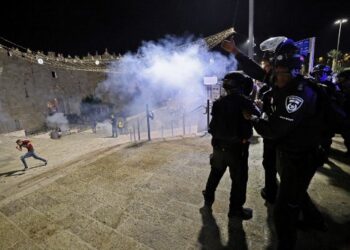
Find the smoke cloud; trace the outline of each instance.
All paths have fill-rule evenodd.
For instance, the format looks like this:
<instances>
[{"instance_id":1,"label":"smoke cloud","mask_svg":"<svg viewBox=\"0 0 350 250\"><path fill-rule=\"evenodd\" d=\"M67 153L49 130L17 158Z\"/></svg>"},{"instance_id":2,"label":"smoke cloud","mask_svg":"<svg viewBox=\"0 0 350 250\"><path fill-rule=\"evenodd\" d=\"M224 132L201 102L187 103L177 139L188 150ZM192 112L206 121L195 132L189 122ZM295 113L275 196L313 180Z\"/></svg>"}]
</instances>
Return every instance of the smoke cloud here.
<instances>
[{"instance_id":1,"label":"smoke cloud","mask_svg":"<svg viewBox=\"0 0 350 250\"><path fill-rule=\"evenodd\" d=\"M203 77L210 76L216 76L221 79L228 71L236 70L236 61L233 56L227 57L217 52L209 51L203 43L194 43L192 38L183 38L167 37L157 42L144 42L142 46L136 54L129 53L125 55L119 60L110 65L110 70L118 73L109 73L106 81L102 82L96 90L97 96L107 98L110 102L124 107L128 114L134 114L144 110L146 104L153 108L171 104L181 105L184 109L193 108L197 105L205 103L206 97L206 89L203 83Z\"/></svg>"},{"instance_id":2,"label":"smoke cloud","mask_svg":"<svg viewBox=\"0 0 350 250\"><path fill-rule=\"evenodd\" d=\"M154 116L151 126L152 130L161 131L160 136L171 130L173 135L173 129L187 133L194 130L201 131L206 130L206 118L204 114L207 97L207 90L204 84L204 77L216 76L219 80L228 72L236 69L237 62L233 56L225 56L218 52L208 50L204 40L194 42L194 38L178 38L169 36L157 42L144 42L136 54L128 53L119 60L110 65L110 70L115 73L109 73L106 80L99 85L96 90L96 96L115 105L117 114L121 113L129 117L139 113L138 118L127 118L128 130L135 130L135 126L140 127L140 131L146 131L145 114L145 106L148 105Z\"/></svg>"},{"instance_id":3,"label":"smoke cloud","mask_svg":"<svg viewBox=\"0 0 350 250\"><path fill-rule=\"evenodd\" d=\"M62 132L68 131L69 130L68 121L66 117L65 117L63 113L56 113L52 115L47 117L46 119L46 123L48 127L52 129L56 129L60 128Z\"/></svg>"}]
</instances>

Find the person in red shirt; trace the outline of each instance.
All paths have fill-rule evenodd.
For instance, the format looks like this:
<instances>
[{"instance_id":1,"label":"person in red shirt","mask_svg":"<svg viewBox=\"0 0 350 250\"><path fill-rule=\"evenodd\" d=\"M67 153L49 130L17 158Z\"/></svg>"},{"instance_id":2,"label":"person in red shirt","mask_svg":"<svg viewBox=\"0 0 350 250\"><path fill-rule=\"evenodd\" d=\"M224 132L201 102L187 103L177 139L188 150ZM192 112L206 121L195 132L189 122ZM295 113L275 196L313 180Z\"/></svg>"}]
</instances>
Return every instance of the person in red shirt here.
<instances>
[{"instance_id":1,"label":"person in red shirt","mask_svg":"<svg viewBox=\"0 0 350 250\"><path fill-rule=\"evenodd\" d=\"M45 166L47 165L47 160L44 159L35 154L33 145L30 140L24 140L18 139L16 142L17 146L15 147L21 152L23 147L27 148L28 152L22 156L20 158L22 162L24 165L24 169L25 171L28 167L26 162L25 159L26 158L32 157L36 159L40 160L44 162Z\"/></svg>"}]
</instances>

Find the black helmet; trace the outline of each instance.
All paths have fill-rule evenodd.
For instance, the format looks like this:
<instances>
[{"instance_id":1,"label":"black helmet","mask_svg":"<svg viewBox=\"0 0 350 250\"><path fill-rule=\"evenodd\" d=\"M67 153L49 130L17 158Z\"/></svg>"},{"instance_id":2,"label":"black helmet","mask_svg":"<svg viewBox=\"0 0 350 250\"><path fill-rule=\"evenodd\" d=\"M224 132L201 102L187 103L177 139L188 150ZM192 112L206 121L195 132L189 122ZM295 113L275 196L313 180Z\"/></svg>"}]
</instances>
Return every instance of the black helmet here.
<instances>
[{"instance_id":1,"label":"black helmet","mask_svg":"<svg viewBox=\"0 0 350 250\"><path fill-rule=\"evenodd\" d=\"M243 75L242 73L236 72L231 72L227 74L226 74L224 78L223 79L223 88L226 90L236 90L246 95L248 95L250 94L252 90L254 85L252 79Z\"/></svg>"},{"instance_id":2,"label":"black helmet","mask_svg":"<svg viewBox=\"0 0 350 250\"><path fill-rule=\"evenodd\" d=\"M274 54L274 67L281 66L286 67L290 70L300 70L302 66L303 62L303 58L299 53L299 49L295 44L295 42L291 39L286 39L286 40L280 43L277 47Z\"/></svg>"},{"instance_id":3,"label":"black helmet","mask_svg":"<svg viewBox=\"0 0 350 250\"><path fill-rule=\"evenodd\" d=\"M333 73L332 72L331 68L327 65L321 64L317 64L313 69L312 73L310 75L314 77L316 74L321 73L321 74L324 73L328 76L329 76Z\"/></svg>"}]
</instances>

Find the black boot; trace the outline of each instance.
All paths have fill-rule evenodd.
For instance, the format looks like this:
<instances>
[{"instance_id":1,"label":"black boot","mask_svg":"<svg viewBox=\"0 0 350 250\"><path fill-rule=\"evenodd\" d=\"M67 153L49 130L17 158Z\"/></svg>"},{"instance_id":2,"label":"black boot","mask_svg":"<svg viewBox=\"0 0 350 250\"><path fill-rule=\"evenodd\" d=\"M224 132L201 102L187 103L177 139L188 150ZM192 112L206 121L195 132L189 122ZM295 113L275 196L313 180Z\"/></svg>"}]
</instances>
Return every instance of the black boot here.
<instances>
[{"instance_id":1,"label":"black boot","mask_svg":"<svg viewBox=\"0 0 350 250\"><path fill-rule=\"evenodd\" d=\"M212 209L212 204L213 204L215 199L214 196L209 196L206 192L206 190L203 190L202 192L204 199L204 206L210 209Z\"/></svg>"},{"instance_id":2,"label":"black boot","mask_svg":"<svg viewBox=\"0 0 350 250\"><path fill-rule=\"evenodd\" d=\"M253 210L249 208L240 208L242 209L233 210L233 209L229 211L228 216L230 218L238 218L244 220L248 220L252 218L253 216Z\"/></svg>"}]
</instances>

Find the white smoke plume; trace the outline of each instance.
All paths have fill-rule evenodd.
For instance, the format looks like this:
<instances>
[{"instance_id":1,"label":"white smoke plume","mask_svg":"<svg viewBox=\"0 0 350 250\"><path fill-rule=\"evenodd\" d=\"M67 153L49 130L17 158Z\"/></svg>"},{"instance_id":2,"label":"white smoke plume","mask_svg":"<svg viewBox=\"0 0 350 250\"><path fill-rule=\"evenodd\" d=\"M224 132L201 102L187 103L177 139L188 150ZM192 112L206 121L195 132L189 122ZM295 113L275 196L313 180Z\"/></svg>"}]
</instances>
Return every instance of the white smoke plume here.
<instances>
[{"instance_id":1,"label":"white smoke plume","mask_svg":"<svg viewBox=\"0 0 350 250\"><path fill-rule=\"evenodd\" d=\"M167 37L157 42L144 42L136 54L129 53L110 65L110 70L118 73L109 73L106 80L99 85L96 90L96 96L111 103L115 104L117 111L129 116L139 114L141 118L140 126L142 131L146 131L146 125L144 117L146 103L156 116L151 125L152 130L160 130L184 127L190 123L198 127L198 132L206 128L206 118L204 114L207 97L207 92L203 77L216 76L219 80L229 71L236 70L237 62L233 56L227 57L218 52L211 51L202 43L194 43L192 38L183 38ZM135 127L136 119L132 120L128 119L129 127ZM162 111L156 112L160 107ZM180 130L185 131L186 127Z\"/></svg>"},{"instance_id":2,"label":"white smoke plume","mask_svg":"<svg viewBox=\"0 0 350 250\"><path fill-rule=\"evenodd\" d=\"M66 117L65 117L63 113L56 113L52 115L47 117L46 119L46 123L48 127L52 129L56 129L60 128L62 132L68 131L69 130L68 121Z\"/></svg>"},{"instance_id":3,"label":"white smoke plume","mask_svg":"<svg viewBox=\"0 0 350 250\"><path fill-rule=\"evenodd\" d=\"M222 78L228 71L236 70L236 61L233 57L227 57L217 52L209 51L206 47L194 42L188 46L180 46L191 43L192 39L190 38L185 39L181 38L168 37L157 42L144 42L142 46L136 54L129 53L124 56L118 61L110 65L112 71L119 72L109 74L106 81L102 82L96 90L97 96L102 96L107 97L110 102L122 106L127 104L127 113L134 114L144 110L146 103L152 108L162 106L169 101L190 109L195 107L195 105L205 104L206 98L206 91L203 81L203 77L216 75L218 78Z\"/></svg>"}]
</instances>

